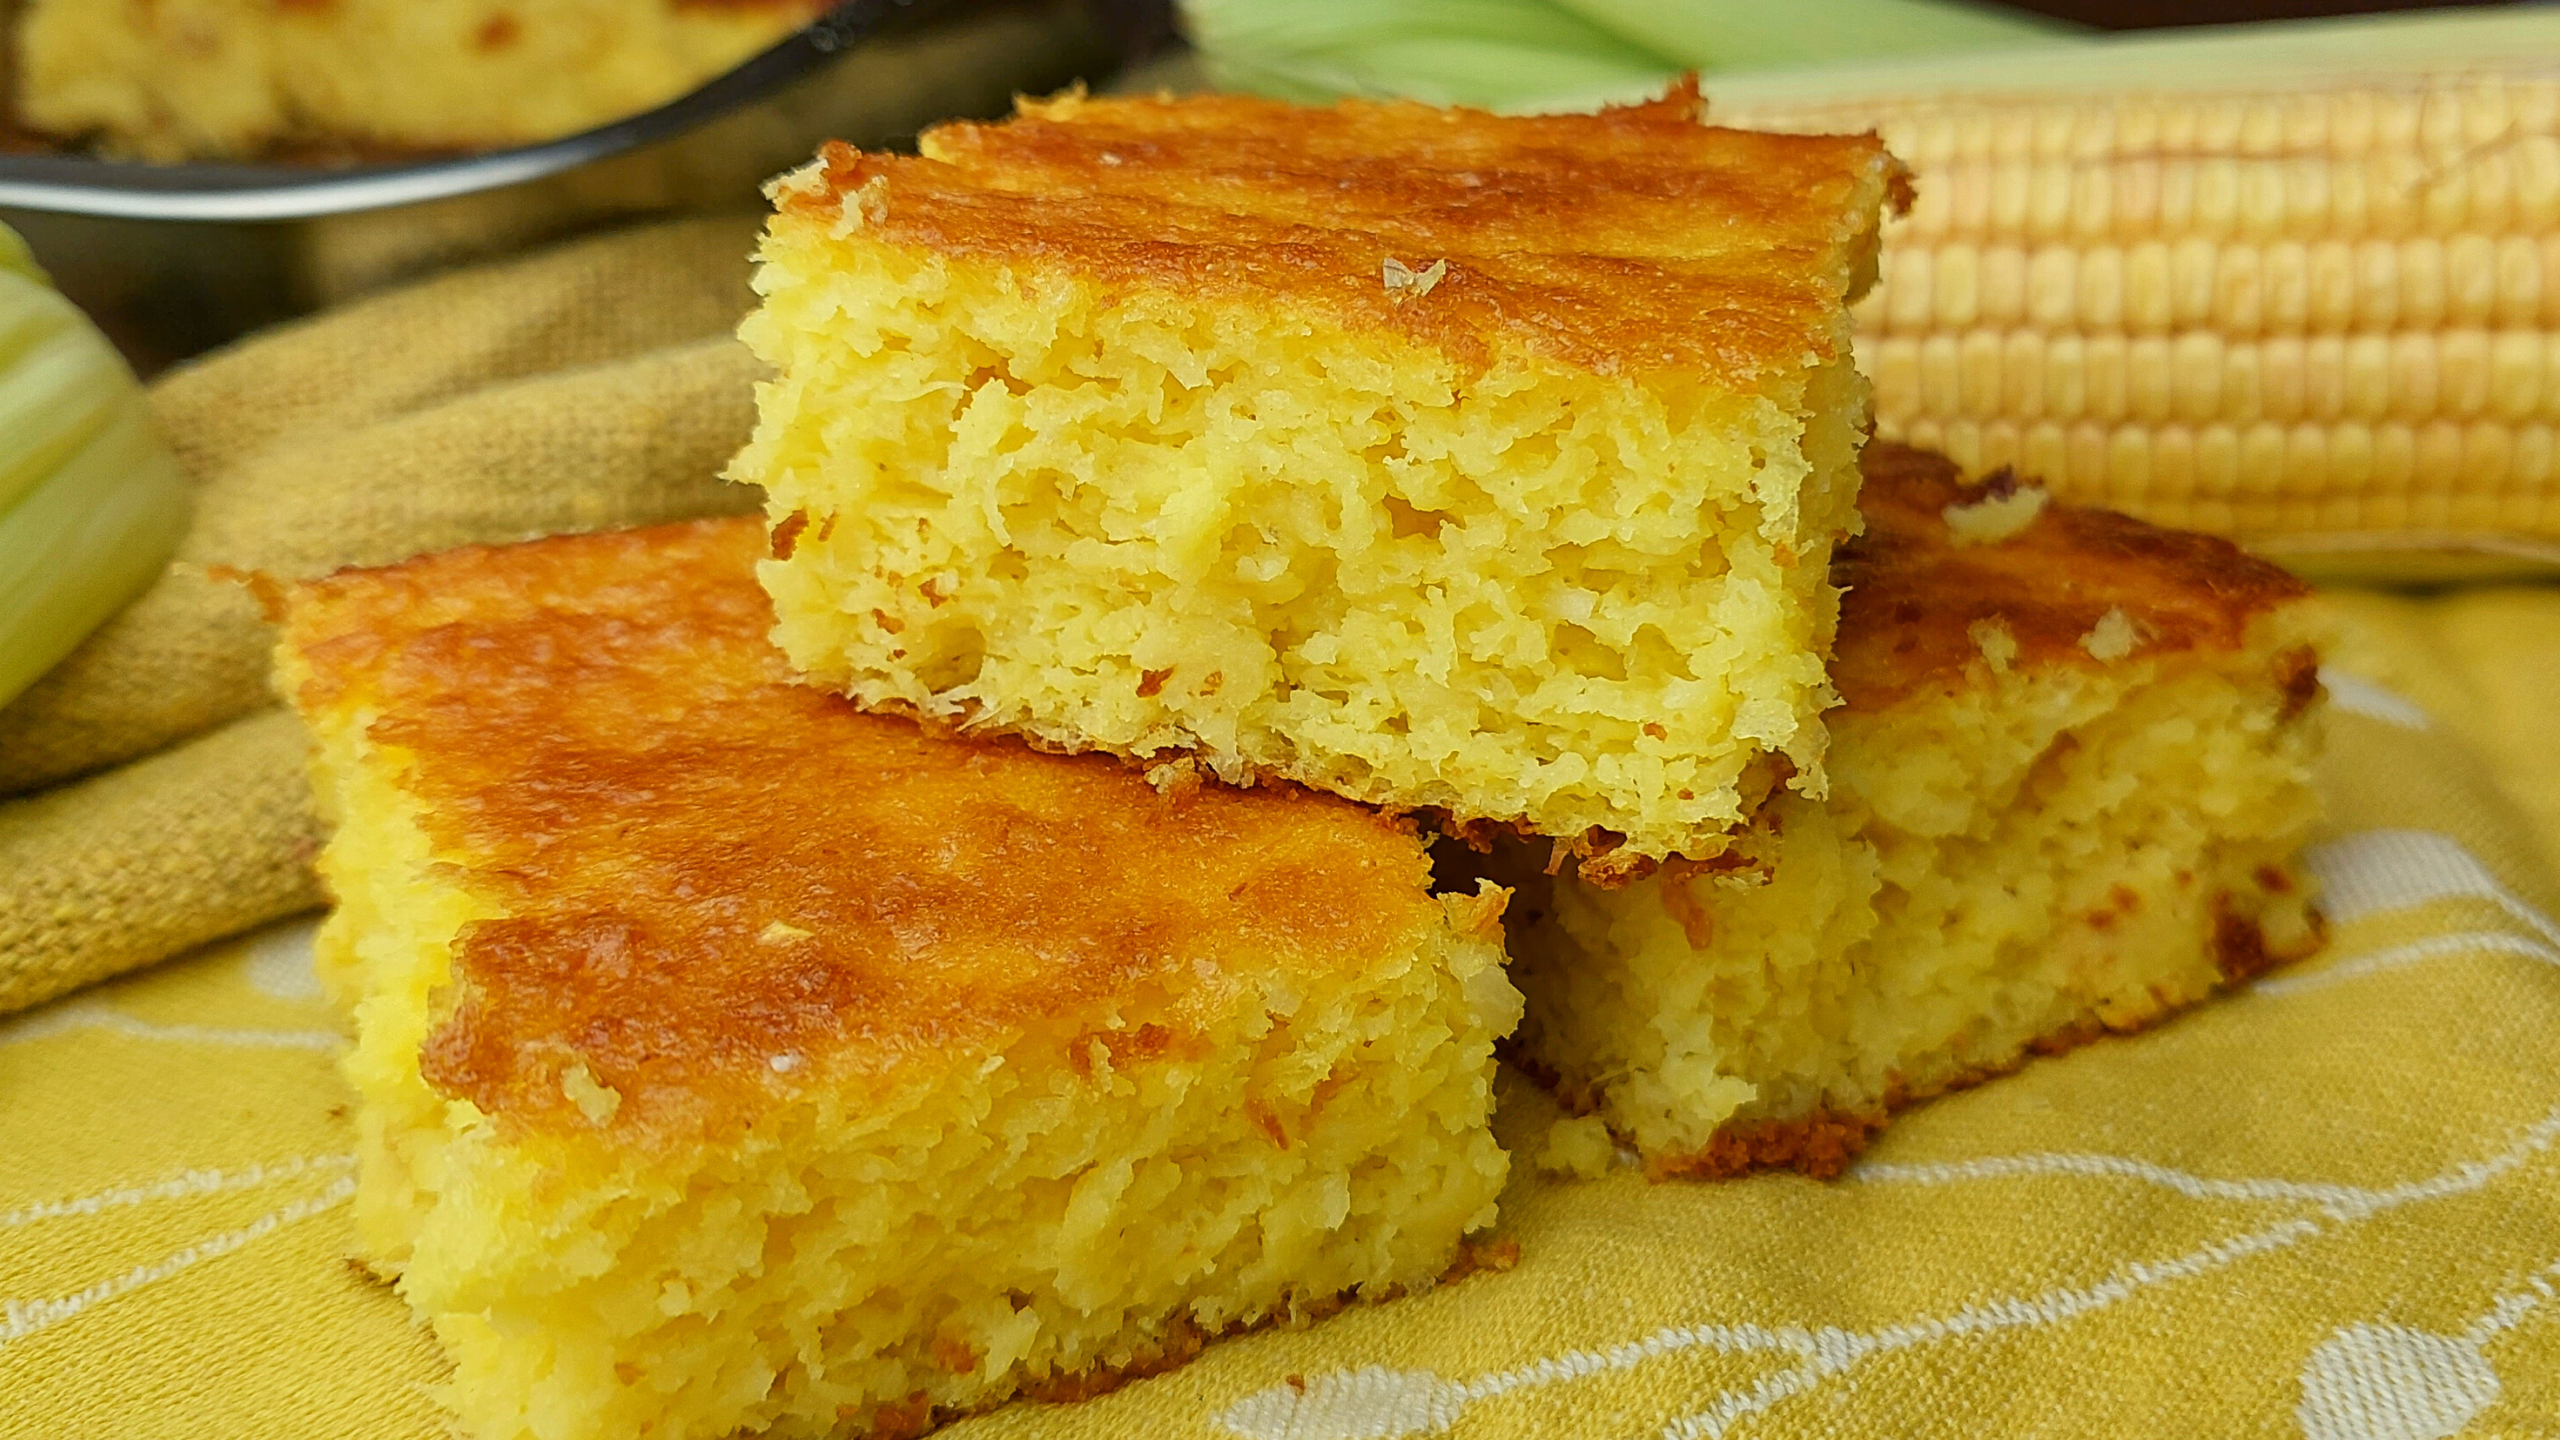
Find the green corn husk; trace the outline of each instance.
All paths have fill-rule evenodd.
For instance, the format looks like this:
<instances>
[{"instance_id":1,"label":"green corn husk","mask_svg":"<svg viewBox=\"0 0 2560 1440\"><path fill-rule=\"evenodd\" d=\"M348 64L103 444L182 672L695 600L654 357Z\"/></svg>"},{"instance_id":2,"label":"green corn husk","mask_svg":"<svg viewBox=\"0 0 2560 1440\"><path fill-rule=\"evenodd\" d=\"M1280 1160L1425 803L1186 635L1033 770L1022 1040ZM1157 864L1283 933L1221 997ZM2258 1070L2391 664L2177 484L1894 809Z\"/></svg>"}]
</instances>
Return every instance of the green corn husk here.
<instances>
[{"instance_id":1,"label":"green corn husk","mask_svg":"<svg viewBox=\"0 0 2560 1440\"><path fill-rule=\"evenodd\" d=\"M1525 94L1643 95L1657 91L1669 67L1661 56L1583 20L1547 0L1208 0L1185 0L1185 26L1217 85L1308 102L1348 95L1394 95L1439 104L1505 106Z\"/></svg>"},{"instance_id":2,"label":"green corn husk","mask_svg":"<svg viewBox=\"0 0 2560 1440\"><path fill-rule=\"evenodd\" d=\"M76 307L53 291L21 239L0 226L0 705L10 700L155 579L177 546L187 515L187 490L175 460L157 437L145 395L121 356Z\"/></svg>"},{"instance_id":3,"label":"green corn husk","mask_svg":"<svg viewBox=\"0 0 2560 1440\"><path fill-rule=\"evenodd\" d=\"M1752 0L1552 0L1558 5L1681 66L1711 74L1831 62L1975 51L2034 43L2082 33L2079 27L2007 7L1942 0L1813 0L1793 5L1773 5Z\"/></svg>"},{"instance_id":4,"label":"green corn husk","mask_svg":"<svg viewBox=\"0 0 2560 1440\"><path fill-rule=\"evenodd\" d=\"M2555 17L2549 5L2438 9L2103 35L1939 0L1823 0L1789 8L1705 0L1181 0L1184 19L1211 80L1223 86L1298 100L1397 96L1510 111L1569 110L1648 98L1683 69L1701 70L1718 111L1854 101L1879 96L2102 93L2132 86L2165 91L2269 88L2501 65L2533 67L2552 50Z\"/></svg>"},{"instance_id":5,"label":"green corn husk","mask_svg":"<svg viewBox=\"0 0 2560 1440\"><path fill-rule=\"evenodd\" d=\"M1894 58L2051 42L2080 33L2076 28L2022 12L1945 0L1826 0L1789 7L1743 0L1183 0L1185 26L1215 84L1303 101L1364 94L1508 109L1570 108L1657 95L1667 78L1687 69L1716 74L1852 60Z\"/></svg>"}]
</instances>

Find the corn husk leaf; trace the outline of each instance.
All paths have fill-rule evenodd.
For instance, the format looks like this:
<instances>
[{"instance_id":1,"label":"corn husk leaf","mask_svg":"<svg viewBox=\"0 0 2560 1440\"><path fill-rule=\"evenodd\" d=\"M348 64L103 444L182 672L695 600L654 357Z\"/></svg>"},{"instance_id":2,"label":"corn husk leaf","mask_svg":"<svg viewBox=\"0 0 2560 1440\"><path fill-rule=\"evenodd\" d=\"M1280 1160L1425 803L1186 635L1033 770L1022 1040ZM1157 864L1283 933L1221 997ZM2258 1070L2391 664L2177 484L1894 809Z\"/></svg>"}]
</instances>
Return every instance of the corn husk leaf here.
<instances>
[{"instance_id":1,"label":"corn husk leaf","mask_svg":"<svg viewBox=\"0 0 2560 1440\"><path fill-rule=\"evenodd\" d=\"M1999 7L1944 0L1828 0L1802 6L1773 6L1742 0L1184 0L1184 22L1215 84L1293 99L1318 101L1346 95L1393 96L1510 110L1572 108L1656 95L1669 77L1689 68L1713 73L2048 41L2074 32L2056 22Z\"/></svg>"},{"instance_id":2,"label":"corn husk leaf","mask_svg":"<svg viewBox=\"0 0 2560 1440\"><path fill-rule=\"evenodd\" d=\"M1184 7L1186 27L1216 85L1307 102L1349 95L1410 97L1431 103L1511 107L1524 96L1589 96L1632 99L1657 91L1673 68L1662 57L1544 0L1286 0L1190 0Z\"/></svg>"},{"instance_id":3,"label":"corn husk leaf","mask_svg":"<svg viewBox=\"0 0 2560 1440\"><path fill-rule=\"evenodd\" d=\"M0 705L13 698L161 573L185 526L188 493L176 462L156 435L143 391L121 358L76 308L49 288L18 236L0 230L0 412Z\"/></svg>"},{"instance_id":4,"label":"corn husk leaf","mask_svg":"<svg viewBox=\"0 0 2560 1440\"><path fill-rule=\"evenodd\" d=\"M1906 1L1830 0L1807 6L1726 6L1719 0L1183 0L1184 14L1213 81L1225 86L1309 101L1350 95L1397 96L1514 111L1580 109L1657 95L1667 78L1689 68L1707 73L1709 99L1723 113L1881 97L2283 89L2484 67L2550 73L2560 67L2560 6L2525 6L2342 17L2106 35L2065 32L1980 9L1910 0L1937 28L1891 24ZM1834 6L1856 24L1833 23Z\"/></svg>"},{"instance_id":5,"label":"corn husk leaf","mask_svg":"<svg viewBox=\"0 0 2560 1440\"><path fill-rule=\"evenodd\" d=\"M2008 7L1947 0L1817 0L1795 5L1772 5L1751 0L1553 0L1556 5L1641 46L1676 66L1713 74L1850 60L1978 51L2053 41L2085 33L2079 27Z\"/></svg>"}]
</instances>

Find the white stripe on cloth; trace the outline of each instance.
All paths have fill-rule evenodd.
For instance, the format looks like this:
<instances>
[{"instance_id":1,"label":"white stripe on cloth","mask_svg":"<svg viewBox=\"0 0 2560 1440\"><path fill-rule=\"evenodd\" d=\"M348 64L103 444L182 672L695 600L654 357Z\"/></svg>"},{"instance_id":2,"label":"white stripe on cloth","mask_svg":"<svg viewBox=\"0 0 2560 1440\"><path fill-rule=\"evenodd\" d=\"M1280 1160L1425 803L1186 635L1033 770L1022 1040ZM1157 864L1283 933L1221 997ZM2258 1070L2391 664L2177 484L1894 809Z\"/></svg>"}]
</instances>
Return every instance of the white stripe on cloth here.
<instances>
[{"instance_id":1,"label":"white stripe on cloth","mask_svg":"<svg viewBox=\"0 0 2560 1440\"><path fill-rule=\"evenodd\" d=\"M2432 719L2425 710L2398 694L2374 682L2332 667L2321 667L2318 678L2328 692L2331 705L2338 710L2412 730L2432 729Z\"/></svg>"},{"instance_id":2,"label":"white stripe on cloth","mask_svg":"<svg viewBox=\"0 0 2560 1440\"><path fill-rule=\"evenodd\" d=\"M2560 966L2560 949L2530 938L2499 931L2469 931L2432 937L2341 960L2324 968L2299 975L2281 974L2256 981L2247 993L2272 997L2304 993L2368 975L2390 972L2429 960L2467 954L2507 955Z\"/></svg>"},{"instance_id":3,"label":"white stripe on cloth","mask_svg":"<svg viewBox=\"0 0 2560 1440\"><path fill-rule=\"evenodd\" d=\"M172 1200L256 1188L313 1172L342 1172L355 1166L356 1157L351 1154L293 1157L273 1163L254 1163L232 1171L210 1168L188 1169L163 1179L120 1186L68 1200L34 1202L0 1215L0 1229L18 1228L46 1220L94 1215L107 1210L162 1200Z\"/></svg>"},{"instance_id":4,"label":"white stripe on cloth","mask_svg":"<svg viewBox=\"0 0 2560 1440\"><path fill-rule=\"evenodd\" d=\"M2354 1220L2401 1205L2470 1191L2550 1150L2560 1138L2560 1109L2526 1128L2511 1146L2488 1159L2464 1163L2427 1179L2380 1187L2271 1178L2210 1178L2133 1157L2100 1154L2040 1152L1948 1162L1907 1164L1861 1163L1845 1177L1858 1182L1933 1185L2031 1175L2071 1175L2132 1180L2169 1189L2191 1198L2311 1203L2334 1220Z\"/></svg>"},{"instance_id":5,"label":"white stripe on cloth","mask_svg":"<svg viewBox=\"0 0 2560 1440\"><path fill-rule=\"evenodd\" d=\"M2560 925L2513 894L2457 840L2435 832L2410 829L2383 829L2356 833L2310 849L2304 863L2321 884L2320 907L2333 922L2344 923L2375 913L2411 908L2447 898L2486 899L2559 946Z\"/></svg>"},{"instance_id":6,"label":"white stripe on cloth","mask_svg":"<svg viewBox=\"0 0 2560 1440\"><path fill-rule=\"evenodd\" d=\"M217 1234L187 1246L158 1261L139 1266L70 1295L43 1299L0 1299L0 1347L73 1319L95 1306L170 1277L203 1262L226 1255L276 1231L344 1203L355 1193L356 1179L344 1175L321 1192L276 1209L238 1229Z\"/></svg>"},{"instance_id":7,"label":"white stripe on cloth","mask_svg":"<svg viewBox=\"0 0 2560 1440\"><path fill-rule=\"evenodd\" d=\"M1850 1172L1858 1179L1969 1179L2046 1169L2077 1169L2157 1183L2203 1198L2268 1199L2313 1204L2319 1213L2288 1218L2165 1259L2127 1262L2094 1282L1968 1305L1954 1313L1891 1324L1869 1332L1744 1322L1670 1327L1616 1346L1566 1351L1469 1381L1453 1381L1426 1370L1392 1370L1374 1365L1310 1376L1246 1395L1208 1417L1214 1425L1245 1440L1375 1440L1447 1432L1473 1405L1510 1393L1626 1369L1681 1351L1775 1352L1794 1356L1797 1362L1664 1427L1663 1440L1714 1440L1734 1425L1881 1354L1928 1344L2058 1324L2115 1305L2155 1286L2181 1281L2349 1228L2400 1207L2472 1193L2551 1150L2560 1137L2560 1109L2555 1109L2496 1154L2451 1166L2428 1178L2378 1187L2271 1180L2216 1181L2131 1158L2100 1156L2019 1156L1886 1169L1870 1164Z\"/></svg>"},{"instance_id":8,"label":"white stripe on cloth","mask_svg":"<svg viewBox=\"0 0 2560 1440\"><path fill-rule=\"evenodd\" d=\"M338 1033L322 1030L276 1030L245 1028L224 1028L147 1022L92 1000L75 1000L41 1008L0 1026L0 1048L86 1029L99 1029L136 1039L255 1048L284 1048L334 1053L346 1043Z\"/></svg>"}]
</instances>

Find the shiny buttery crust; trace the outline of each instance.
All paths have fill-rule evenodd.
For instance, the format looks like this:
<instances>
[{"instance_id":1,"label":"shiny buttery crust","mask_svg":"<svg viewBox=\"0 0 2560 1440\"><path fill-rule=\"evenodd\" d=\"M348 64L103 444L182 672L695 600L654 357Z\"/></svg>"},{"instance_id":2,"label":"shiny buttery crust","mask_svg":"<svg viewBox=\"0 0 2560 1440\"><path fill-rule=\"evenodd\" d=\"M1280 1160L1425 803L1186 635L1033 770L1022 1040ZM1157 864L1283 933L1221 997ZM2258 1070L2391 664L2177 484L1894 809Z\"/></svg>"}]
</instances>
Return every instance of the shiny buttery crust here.
<instances>
[{"instance_id":1,"label":"shiny buttery crust","mask_svg":"<svg viewBox=\"0 0 2560 1440\"><path fill-rule=\"evenodd\" d=\"M1782 136L1703 125L1694 76L1659 100L1587 114L1515 117L1417 104L1351 101L1319 109L1242 96L1097 99L1078 94L1029 103L1006 124L956 123L926 132L919 157L867 153L831 142L814 168L776 187L783 214L828 225L853 205L876 240L957 257L1039 262L1105 284L1186 287L1198 293L1288 297L1350 330L1387 330L1465 361L1514 345L1603 374L1688 370L1740 391L1838 352L1837 255L1852 249L1850 300L1873 282L1876 232L1850 230L1856 192L1883 176L1899 206L1908 202L1908 178L1875 136ZM1389 257L1419 269L1447 261L1424 306L1378 282Z\"/></svg>"},{"instance_id":2,"label":"shiny buttery crust","mask_svg":"<svg viewBox=\"0 0 2560 1440\"><path fill-rule=\"evenodd\" d=\"M2049 504L2021 530L1995 544L1958 544L1946 512L2015 494L2020 484L2006 469L1973 484L1944 455L1879 440L1862 454L1864 534L1841 547L1832 576L1845 593L1832 676L1847 712L1879 710L1929 688L1957 689L1983 660L1972 626L1996 618L2017 643L2012 665L2026 670L2065 664L2094 671L2104 667L2083 642L2110 610L2121 610L2140 635L2144 655L2243 650L2259 617L2311 594L2300 579L2219 537L2158 527L2113 511ZM2306 650L2286 685L2307 704L2316 686L2316 666Z\"/></svg>"},{"instance_id":3,"label":"shiny buttery crust","mask_svg":"<svg viewBox=\"0 0 2560 1440\"><path fill-rule=\"evenodd\" d=\"M320 867L339 900L317 943L322 979L356 1020L344 1071L361 1099L355 1230L368 1267L396 1281L454 1366L442 1396L479 1440L899 1436L1024 1395L1074 1396L1182 1362L1210 1337L1426 1287L1468 1260L1463 1236L1491 1224L1508 1163L1490 1131L1494 1041L1519 1014L1498 949L1502 892L1433 897L1421 838L1394 819L1294 788L1160 792L1130 766L939 737L790 681L753 568L763 529L747 518L448 553L292 588L279 671L318 741L314 777L338 823Z\"/></svg>"}]
</instances>

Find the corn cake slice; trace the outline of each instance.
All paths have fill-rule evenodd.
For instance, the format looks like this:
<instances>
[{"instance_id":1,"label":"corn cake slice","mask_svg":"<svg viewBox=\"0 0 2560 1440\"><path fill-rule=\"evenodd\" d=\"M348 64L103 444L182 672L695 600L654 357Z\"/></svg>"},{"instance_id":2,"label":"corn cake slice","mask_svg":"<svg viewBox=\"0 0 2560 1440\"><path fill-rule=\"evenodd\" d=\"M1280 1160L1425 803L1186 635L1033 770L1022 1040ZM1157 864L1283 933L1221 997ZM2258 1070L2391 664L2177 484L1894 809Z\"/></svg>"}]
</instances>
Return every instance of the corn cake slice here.
<instances>
[{"instance_id":1,"label":"corn cake slice","mask_svg":"<svg viewBox=\"0 0 2560 1440\"><path fill-rule=\"evenodd\" d=\"M338 826L320 863L338 903L321 936L325 978L353 1013L363 1161L356 1209L363 1253L430 1325L456 1367L446 1398L480 1440L904 1434L1018 1394L1067 1396L1176 1361L1217 1332L1433 1284L1492 1215L1507 1161L1488 1131L1493 1041L1519 1013L1498 952L1500 894L1434 899L1422 840L1389 819L1304 790L1158 792L1116 763L938 737L787 681L751 565L764 536L753 518L453 553L308 584L292 592L281 678L317 736L316 778Z\"/></svg>"},{"instance_id":2,"label":"corn cake slice","mask_svg":"<svg viewBox=\"0 0 2560 1440\"><path fill-rule=\"evenodd\" d=\"M1395 103L1312 109L1241 97L1028 102L1012 122L932 130L915 158L836 147L778 184L746 340L778 370L731 476L766 488L779 642L810 679L864 703L1061 748L1203 764L1230 783L1277 776L1367 802L1565 838L1598 876L1673 854L1713 856L1779 780L1820 793L1833 542L1851 527L1868 392L1852 365L1847 304L1873 277L1877 224L1902 175L1874 138L1775 136L1707 127L1694 89L1596 116L1513 118Z\"/></svg>"},{"instance_id":3,"label":"corn cake slice","mask_svg":"<svg viewBox=\"0 0 2560 1440\"><path fill-rule=\"evenodd\" d=\"M611 122L669 100L781 39L825 10L830 0L261 0L27 0L18 18L18 119L36 130L150 160L256 158L284 147L433 151L483 149L548 140Z\"/></svg>"},{"instance_id":4,"label":"corn cake slice","mask_svg":"<svg viewBox=\"0 0 2560 1440\"><path fill-rule=\"evenodd\" d=\"M1640 1150L1653 1174L1721 1175L1764 1163L1834 1173L1896 1105L2012 1067L2028 1054L2143 1025L2265 966L2309 952L2321 935L2293 856L2316 815L2307 773L2316 745L2318 611L2293 578L2217 539L2157 529L2109 512L2053 505L2005 477L1969 487L1941 457L1878 442L1865 450L1867 534L1844 550L1834 575L1847 589L1834 674L1845 702L1834 715L1830 798L1782 797L1765 814L1774 859L1764 878L1675 865L1622 890L1545 877L1514 853L1496 867L1521 876L1513 975L1529 999L1518 1050L1587 1116L1556 1131L1548 1159L1565 1165L1605 1160L1609 1132Z\"/></svg>"}]
</instances>

